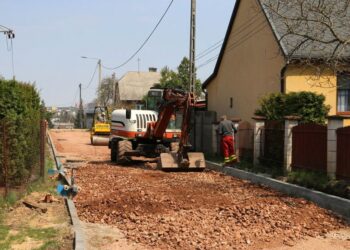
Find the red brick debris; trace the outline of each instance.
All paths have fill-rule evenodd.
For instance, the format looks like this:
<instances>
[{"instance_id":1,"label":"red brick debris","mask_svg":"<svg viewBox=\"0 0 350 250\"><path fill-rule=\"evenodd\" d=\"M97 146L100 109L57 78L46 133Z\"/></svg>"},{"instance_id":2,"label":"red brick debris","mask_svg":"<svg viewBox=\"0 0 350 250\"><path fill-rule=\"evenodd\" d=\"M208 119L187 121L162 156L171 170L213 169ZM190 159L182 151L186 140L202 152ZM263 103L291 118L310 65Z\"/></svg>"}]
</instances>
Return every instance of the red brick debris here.
<instances>
[{"instance_id":1,"label":"red brick debris","mask_svg":"<svg viewBox=\"0 0 350 250\"><path fill-rule=\"evenodd\" d=\"M329 212L303 199L289 197L265 187L256 185L228 176L213 172L189 173L182 172L170 173L154 170L130 167L122 167L103 164L88 164L77 172L76 182L82 189L75 201L79 216L83 221L95 223L102 223L116 226L123 231L127 238L133 241L153 248L164 249L251 249L268 248L282 244L293 246L300 239L325 235L329 231L336 230L344 227L342 220Z\"/></svg>"}]
</instances>

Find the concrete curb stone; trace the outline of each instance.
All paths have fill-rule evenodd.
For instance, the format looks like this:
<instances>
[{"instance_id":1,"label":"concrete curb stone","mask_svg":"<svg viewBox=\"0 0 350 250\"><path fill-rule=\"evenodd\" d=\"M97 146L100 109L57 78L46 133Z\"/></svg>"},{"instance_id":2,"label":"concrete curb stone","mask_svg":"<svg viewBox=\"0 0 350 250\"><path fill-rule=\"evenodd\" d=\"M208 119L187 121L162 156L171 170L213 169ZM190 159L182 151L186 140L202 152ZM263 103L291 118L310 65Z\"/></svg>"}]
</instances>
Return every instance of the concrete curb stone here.
<instances>
[{"instance_id":1,"label":"concrete curb stone","mask_svg":"<svg viewBox=\"0 0 350 250\"><path fill-rule=\"evenodd\" d=\"M327 194L319 191L312 190L296 185L277 180L275 179L258 174L247 172L236 168L228 167L223 167L219 164L210 161L206 161L206 165L208 169L209 169L242 179L251 181L252 183L264 185L281 192L292 196L304 198L315 203L321 207L330 210L339 215L343 217L350 223L350 200L332 195Z\"/></svg>"},{"instance_id":2,"label":"concrete curb stone","mask_svg":"<svg viewBox=\"0 0 350 250\"><path fill-rule=\"evenodd\" d=\"M85 235L83 229L81 225L81 221L80 221L73 201L70 199L65 198L65 199L69 214L71 218L72 223L74 232L74 249L77 250L85 250ZM57 153L56 149L49 132L48 133L48 137L49 143L51 147L55 162L56 168L58 170L64 170L64 168L63 163L62 165L58 156L57 158ZM64 178L66 178L65 175Z\"/></svg>"}]
</instances>

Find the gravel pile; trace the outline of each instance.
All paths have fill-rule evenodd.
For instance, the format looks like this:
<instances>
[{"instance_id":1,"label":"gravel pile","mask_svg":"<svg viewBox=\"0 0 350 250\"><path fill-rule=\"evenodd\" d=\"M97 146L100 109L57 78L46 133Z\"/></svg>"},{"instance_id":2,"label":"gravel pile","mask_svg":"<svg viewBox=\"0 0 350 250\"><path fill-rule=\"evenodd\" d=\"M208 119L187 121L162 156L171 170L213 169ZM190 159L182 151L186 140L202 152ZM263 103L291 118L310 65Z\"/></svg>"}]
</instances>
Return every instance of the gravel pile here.
<instances>
[{"instance_id":1,"label":"gravel pile","mask_svg":"<svg viewBox=\"0 0 350 250\"><path fill-rule=\"evenodd\" d=\"M343 221L329 212L303 199L289 197L264 187L213 172L191 173L178 172L174 173L166 173L161 171L138 168L88 164L77 172L76 182L82 189L76 198L75 202L80 219L87 222L115 225L122 230L129 240L158 249L250 249L269 248L282 244L292 246L299 240L308 236L315 237L324 235L328 232L344 227Z\"/></svg>"}]
</instances>

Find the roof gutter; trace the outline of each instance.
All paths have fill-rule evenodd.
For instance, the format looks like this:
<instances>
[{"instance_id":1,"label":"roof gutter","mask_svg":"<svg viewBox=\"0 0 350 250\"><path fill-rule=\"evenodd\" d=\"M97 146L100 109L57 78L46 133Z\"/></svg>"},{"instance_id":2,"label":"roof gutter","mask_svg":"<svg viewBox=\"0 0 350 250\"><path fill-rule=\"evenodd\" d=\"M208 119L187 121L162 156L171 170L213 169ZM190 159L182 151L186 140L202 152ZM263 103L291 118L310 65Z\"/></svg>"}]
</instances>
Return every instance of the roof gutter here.
<instances>
[{"instance_id":1,"label":"roof gutter","mask_svg":"<svg viewBox=\"0 0 350 250\"><path fill-rule=\"evenodd\" d=\"M286 85L285 87L286 81L286 76L285 74L290 63L289 60L288 60L281 70L280 75L280 89L281 93L286 93Z\"/></svg>"}]
</instances>

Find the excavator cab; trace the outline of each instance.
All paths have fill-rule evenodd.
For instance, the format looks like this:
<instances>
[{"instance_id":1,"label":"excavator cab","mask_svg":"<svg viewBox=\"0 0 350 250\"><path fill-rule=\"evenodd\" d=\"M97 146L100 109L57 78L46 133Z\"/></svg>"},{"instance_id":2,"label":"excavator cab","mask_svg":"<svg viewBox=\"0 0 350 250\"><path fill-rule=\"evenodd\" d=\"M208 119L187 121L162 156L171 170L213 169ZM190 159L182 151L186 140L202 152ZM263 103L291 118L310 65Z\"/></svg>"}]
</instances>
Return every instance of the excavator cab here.
<instances>
[{"instance_id":1,"label":"excavator cab","mask_svg":"<svg viewBox=\"0 0 350 250\"><path fill-rule=\"evenodd\" d=\"M162 169L205 169L205 163L204 154L200 152L191 152L191 146L189 143L190 121L191 111L196 105L193 94L182 90L172 89L151 89L153 99L153 103L157 110L117 110L113 111L112 128L112 133L110 138L109 147L111 150L111 160L120 164L131 161L133 157L158 158L159 167ZM131 129L132 125L136 129Z\"/></svg>"},{"instance_id":2,"label":"excavator cab","mask_svg":"<svg viewBox=\"0 0 350 250\"><path fill-rule=\"evenodd\" d=\"M92 127L91 129L90 136L91 144L94 145L100 145L107 146L109 142L109 136L111 131L110 126L109 120L108 111L107 107L97 106L95 106L94 110Z\"/></svg>"}]
</instances>

